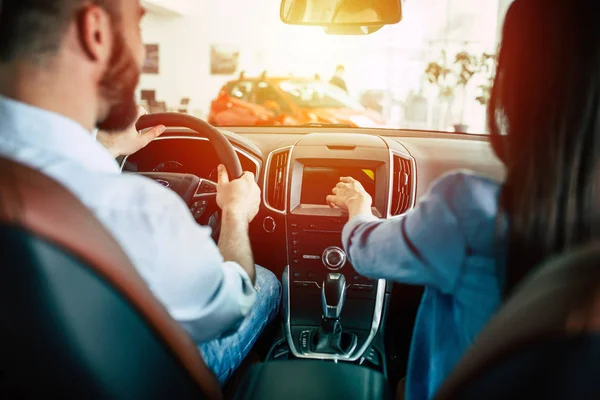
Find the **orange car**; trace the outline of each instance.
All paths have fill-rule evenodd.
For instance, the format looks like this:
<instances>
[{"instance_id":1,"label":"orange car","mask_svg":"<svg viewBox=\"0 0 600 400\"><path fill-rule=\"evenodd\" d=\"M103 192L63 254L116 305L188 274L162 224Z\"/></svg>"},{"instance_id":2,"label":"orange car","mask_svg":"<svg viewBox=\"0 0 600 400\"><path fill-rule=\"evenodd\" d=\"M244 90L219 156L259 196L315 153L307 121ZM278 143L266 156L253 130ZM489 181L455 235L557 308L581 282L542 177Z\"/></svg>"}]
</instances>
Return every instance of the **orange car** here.
<instances>
[{"instance_id":1,"label":"orange car","mask_svg":"<svg viewBox=\"0 0 600 400\"><path fill-rule=\"evenodd\" d=\"M385 122L377 112L367 109L344 91L330 83L314 79L290 77L273 77L243 78L228 82L221 90L218 96L212 103L208 120L212 125L219 126L292 125L344 125L349 127L386 128Z\"/></svg>"}]
</instances>

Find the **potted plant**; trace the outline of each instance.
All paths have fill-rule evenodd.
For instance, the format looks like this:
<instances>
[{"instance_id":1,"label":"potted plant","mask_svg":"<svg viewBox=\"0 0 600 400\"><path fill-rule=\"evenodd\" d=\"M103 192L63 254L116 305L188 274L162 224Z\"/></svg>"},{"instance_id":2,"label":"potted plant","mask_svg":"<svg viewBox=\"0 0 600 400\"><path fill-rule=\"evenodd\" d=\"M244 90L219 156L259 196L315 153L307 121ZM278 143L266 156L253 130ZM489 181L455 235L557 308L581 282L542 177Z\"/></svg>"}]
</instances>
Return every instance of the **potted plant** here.
<instances>
[{"instance_id":1,"label":"potted plant","mask_svg":"<svg viewBox=\"0 0 600 400\"><path fill-rule=\"evenodd\" d=\"M438 61L430 62L427 67L425 71L425 75L430 83L436 85L439 89L440 93L440 97L452 98L453 94L452 86L449 82L449 78L450 78L453 71L447 67L446 62L446 52L442 50L441 59Z\"/></svg>"},{"instance_id":2,"label":"potted plant","mask_svg":"<svg viewBox=\"0 0 600 400\"><path fill-rule=\"evenodd\" d=\"M446 52L442 51L439 59L428 64L425 70L425 77L427 81L438 89L438 96L439 102L432 102L429 107L431 107L427 113L427 126L431 128L433 125L438 124L438 129L446 129L450 107L454 95L453 72L448 66Z\"/></svg>"},{"instance_id":3,"label":"potted plant","mask_svg":"<svg viewBox=\"0 0 600 400\"><path fill-rule=\"evenodd\" d=\"M496 55L489 53L482 53L480 60L480 65L479 72L483 75L484 79L484 83L478 86L479 94L476 99L481 105L485 105L489 102L495 71L496 59Z\"/></svg>"},{"instance_id":4,"label":"potted plant","mask_svg":"<svg viewBox=\"0 0 600 400\"><path fill-rule=\"evenodd\" d=\"M483 106L486 106L489 102L491 96L491 92L495 74L496 60L497 58L495 54L487 53L483 53L480 60L480 68L479 72L483 78L483 83L478 86L478 94L476 97L476 101ZM488 115L486 112L486 119L485 126L488 127Z\"/></svg>"},{"instance_id":5,"label":"potted plant","mask_svg":"<svg viewBox=\"0 0 600 400\"><path fill-rule=\"evenodd\" d=\"M479 72L480 65L477 57L465 51L461 51L456 55L454 64L456 68L454 72L456 75L456 87L462 87L463 91L463 100L459 116L459 122L454 125L455 131L458 132L465 132L468 130L468 126L464 121L464 116L467 100L467 88L470 82L476 73Z\"/></svg>"}]
</instances>

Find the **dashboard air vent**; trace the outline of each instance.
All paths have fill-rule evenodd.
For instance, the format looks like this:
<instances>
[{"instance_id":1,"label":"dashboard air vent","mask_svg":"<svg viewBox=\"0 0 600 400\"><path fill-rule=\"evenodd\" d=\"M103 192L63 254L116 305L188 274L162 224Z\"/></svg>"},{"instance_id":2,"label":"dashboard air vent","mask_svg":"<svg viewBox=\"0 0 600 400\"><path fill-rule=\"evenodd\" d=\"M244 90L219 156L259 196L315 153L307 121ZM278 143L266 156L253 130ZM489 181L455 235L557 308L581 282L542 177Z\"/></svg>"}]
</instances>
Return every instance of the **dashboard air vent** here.
<instances>
[{"instance_id":1,"label":"dashboard air vent","mask_svg":"<svg viewBox=\"0 0 600 400\"><path fill-rule=\"evenodd\" d=\"M413 207L414 199L415 174L414 161L409 158L394 154L393 157L393 172L392 189L391 214L393 216L401 215L408 211Z\"/></svg>"},{"instance_id":2,"label":"dashboard air vent","mask_svg":"<svg viewBox=\"0 0 600 400\"><path fill-rule=\"evenodd\" d=\"M266 205L275 210L281 212L285 212L285 194L287 174L288 160L290 153L290 149L288 148L282 150L276 151L271 154L268 165L265 189L266 199Z\"/></svg>"}]
</instances>

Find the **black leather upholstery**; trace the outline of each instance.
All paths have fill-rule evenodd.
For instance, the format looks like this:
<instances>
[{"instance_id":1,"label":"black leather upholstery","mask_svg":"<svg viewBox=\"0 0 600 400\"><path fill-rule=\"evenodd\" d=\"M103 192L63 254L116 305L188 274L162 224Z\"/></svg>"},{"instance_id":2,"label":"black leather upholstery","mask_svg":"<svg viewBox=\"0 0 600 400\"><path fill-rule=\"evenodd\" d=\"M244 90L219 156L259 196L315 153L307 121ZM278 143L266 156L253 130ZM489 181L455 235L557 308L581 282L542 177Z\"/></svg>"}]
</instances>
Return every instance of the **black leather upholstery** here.
<instances>
[{"instance_id":1,"label":"black leather upholstery","mask_svg":"<svg viewBox=\"0 0 600 400\"><path fill-rule=\"evenodd\" d=\"M328 399L359 400L390 399L390 393L387 382L384 376L378 372L368 368L342 362L338 363L308 360L296 360L292 361L278 361L255 365L245 377L234 399L239 400L324 400Z\"/></svg>"},{"instance_id":2,"label":"black leather upholstery","mask_svg":"<svg viewBox=\"0 0 600 400\"><path fill-rule=\"evenodd\" d=\"M167 311L152 294L119 246L92 214L70 193L54 181L31 169L0 158L0 399L30 398L133 399L195 398L221 399L221 393L217 380L204 363L195 345L180 325L170 317Z\"/></svg>"},{"instance_id":3,"label":"black leather upholstery","mask_svg":"<svg viewBox=\"0 0 600 400\"><path fill-rule=\"evenodd\" d=\"M336 354L334 355L347 354L357 345L357 336L352 333L344 332L341 324L339 320L323 319L322 320L321 326L310 333L309 340L311 351L323 354Z\"/></svg>"},{"instance_id":4,"label":"black leather upholstery","mask_svg":"<svg viewBox=\"0 0 600 400\"><path fill-rule=\"evenodd\" d=\"M524 398L547 399L600 399L600 310L600 245L596 243L551 261L539 269L518 286L505 305L484 330L435 397L441 399L503 399Z\"/></svg>"},{"instance_id":5,"label":"black leather upholstery","mask_svg":"<svg viewBox=\"0 0 600 400\"><path fill-rule=\"evenodd\" d=\"M2 318L0 337L0 368L5 395L0 391L0 398L42 398L47 396L63 398L100 399L203 398L200 389L135 309L105 281L83 265L80 261L41 239L19 229L2 227L0 231L3 266L0 288L0 314Z\"/></svg>"},{"instance_id":6,"label":"black leather upholstery","mask_svg":"<svg viewBox=\"0 0 600 400\"><path fill-rule=\"evenodd\" d=\"M317 353L330 354L346 354L348 351L344 347L342 343L342 337L343 333L341 324L339 320L329 320L323 319L321 327L311 333L309 341L310 341L311 350Z\"/></svg>"}]
</instances>

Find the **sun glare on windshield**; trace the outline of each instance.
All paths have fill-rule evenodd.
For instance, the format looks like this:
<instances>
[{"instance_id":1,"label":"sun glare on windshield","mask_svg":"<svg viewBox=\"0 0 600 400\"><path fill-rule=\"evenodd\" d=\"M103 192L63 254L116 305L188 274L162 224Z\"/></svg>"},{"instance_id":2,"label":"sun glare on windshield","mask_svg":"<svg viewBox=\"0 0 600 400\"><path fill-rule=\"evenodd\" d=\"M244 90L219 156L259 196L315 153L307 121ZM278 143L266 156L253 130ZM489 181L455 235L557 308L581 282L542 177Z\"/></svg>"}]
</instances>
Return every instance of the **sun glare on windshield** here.
<instances>
[{"instance_id":1,"label":"sun glare on windshield","mask_svg":"<svg viewBox=\"0 0 600 400\"><path fill-rule=\"evenodd\" d=\"M280 21L280 0L225 0L217 2L182 0L173 3L157 0L145 0L141 2L148 10L142 29L148 55L138 91L139 100L149 112L178 112L191 114L218 126L342 126L349 128L411 129L486 134L486 111L493 74L500 29L511 0L403 0L403 19L399 24L386 26L374 33L362 36L329 34L321 27L287 25Z\"/></svg>"}]
</instances>

